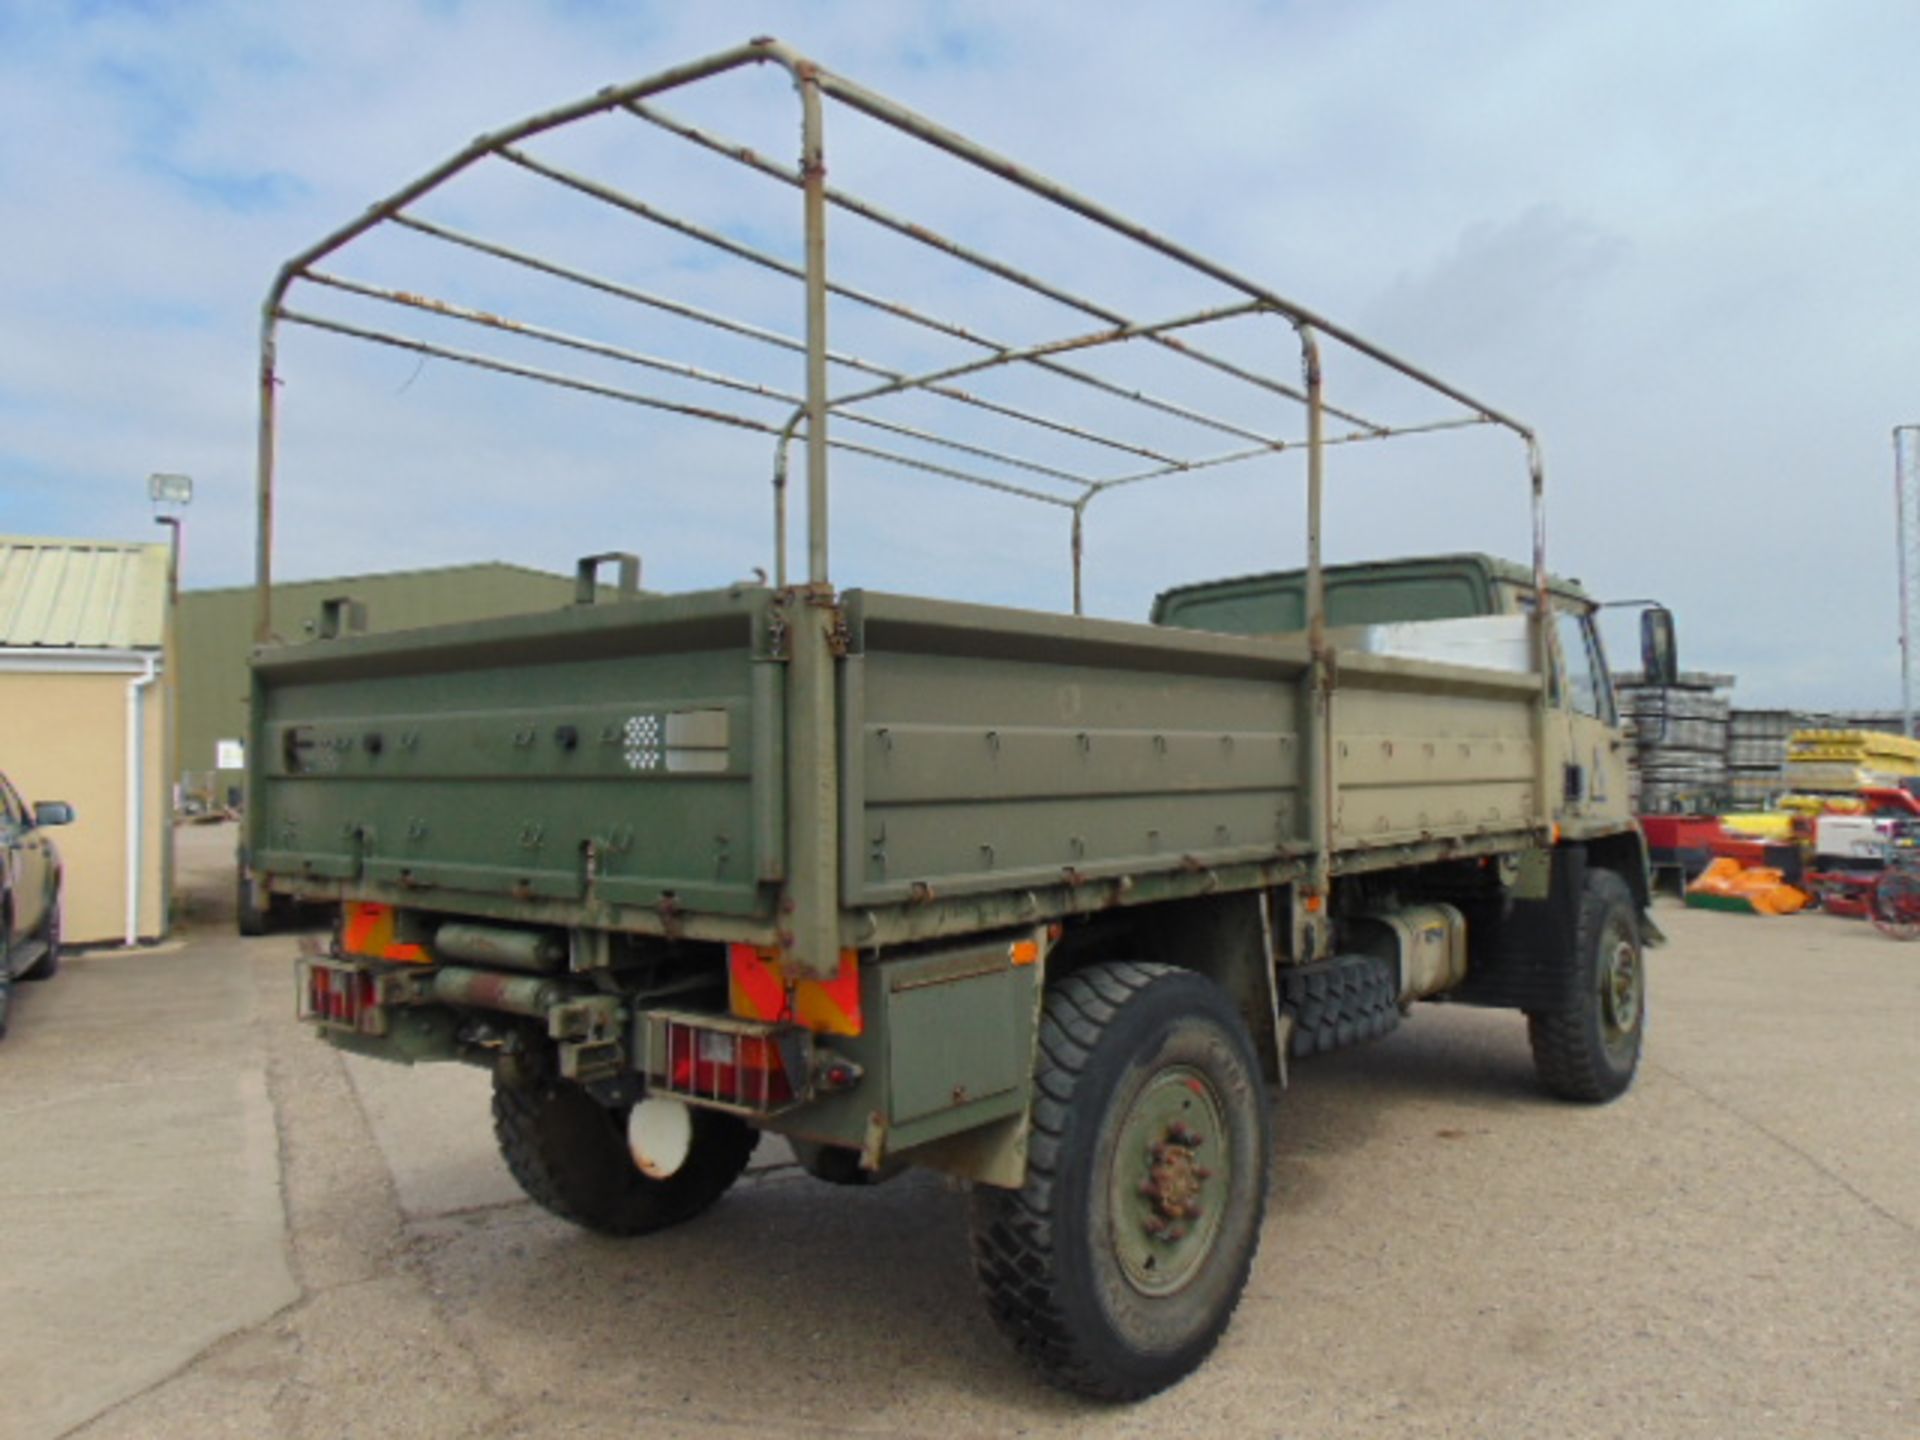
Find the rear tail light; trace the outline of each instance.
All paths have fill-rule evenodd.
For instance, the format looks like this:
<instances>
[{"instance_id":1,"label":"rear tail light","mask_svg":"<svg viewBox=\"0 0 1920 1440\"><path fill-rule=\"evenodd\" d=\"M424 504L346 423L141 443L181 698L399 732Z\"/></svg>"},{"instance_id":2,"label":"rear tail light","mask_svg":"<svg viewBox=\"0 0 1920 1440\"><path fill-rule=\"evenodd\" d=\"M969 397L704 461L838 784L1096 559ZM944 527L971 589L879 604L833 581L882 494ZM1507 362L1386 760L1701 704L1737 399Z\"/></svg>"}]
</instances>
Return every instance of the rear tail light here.
<instances>
[{"instance_id":1,"label":"rear tail light","mask_svg":"<svg viewBox=\"0 0 1920 1440\"><path fill-rule=\"evenodd\" d=\"M654 1011L647 1014L649 1089L655 1093L673 1095L691 1102L753 1114L767 1114L796 1102L806 1087L810 1035L792 1026L760 1024L724 1017Z\"/></svg>"},{"instance_id":2,"label":"rear tail light","mask_svg":"<svg viewBox=\"0 0 1920 1440\"><path fill-rule=\"evenodd\" d=\"M791 1099L793 1092L775 1044L767 1037L695 1029L685 1026L671 1026L668 1031L670 1051L668 1068L671 1087L678 1091L761 1108Z\"/></svg>"},{"instance_id":3,"label":"rear tail light","mask_svg":"<svg viewBox=\"0 0 1920 1440\"><path fill-rule=\"evenodd\" d=\"M321 961L307 961L304 966L301 1017L328 1027L370 1034L384 1033L384 1018L376 976L361 967L336 965Z\"/></svg>"}]
</instances>

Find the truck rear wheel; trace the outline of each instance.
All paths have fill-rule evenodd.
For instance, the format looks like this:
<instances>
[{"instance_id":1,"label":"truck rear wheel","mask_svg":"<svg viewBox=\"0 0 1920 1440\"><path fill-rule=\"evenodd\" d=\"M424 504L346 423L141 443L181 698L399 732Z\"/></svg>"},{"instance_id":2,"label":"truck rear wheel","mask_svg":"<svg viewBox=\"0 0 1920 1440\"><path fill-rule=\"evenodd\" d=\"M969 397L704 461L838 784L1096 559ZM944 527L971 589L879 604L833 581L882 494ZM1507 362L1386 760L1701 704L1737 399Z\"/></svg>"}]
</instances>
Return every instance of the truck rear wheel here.
<instances>
[{"instance_id":1,"label":"truck rear wheel","mask_svg":"<svg viewBox=\"0 0 1920 1440\"><path fill-rule=\"evenodd\" d=\"M1266 1106L1257 1059L1241 1018L1223 991L1202 976L1165 965L1122 963L1090 965L1048 988L1041 1024L1026 1182L1018 1192L977 1185L972 1201L972 1251L990 1313L1021 1353L1053 1384L1097 1398L1127 1400L1148 1396L1180 1380L1203 1361L1224 1331L1250 1274L1265 1202L1270 1144Z\"/></svg>"},{"instance_id":2,"label":"truck rear wheel","mask_svg":"<svg viewBox=\"0 0 1920 1440\"><path fill-rule=\"evenodd\" d=\"M532 1200L562 1219L600 1233L617 1236L641 1235L689 1220L712 1206L743 1172L760 1136L757 1131L732 1115L701 1109L691 1111L692 1136L684 1160L672 1174L656 1180L641 1172L628 1143L627 1124L631 1106L603 1107L583 1088L541 1066L519 1076L504 1066L495 1068L492 1110L499 1150L515 1180Z\"/></svg>"},{"instance_id":3,"label":"truck rear wheel","mask_svg":"<svg viewBox=\"0 0 1920 1440\"><path fill-rule=\"evenodd\" d=\"M1572 957L1576 999L1568 1009L1528 1014L1529 1034L1538 1076L1548 1091L1569 1100L1596 1104L1614 1099L1631 1085L1641 1056L1646 1018L1646 979L1637 907L1625 881L1611 870L1587 870L1580 900Z\"/></svg>"},{"instance_id":4,"label":"truck rear wheel","mask_svg":"<svg viewBox=\"0 0 1920 1440\"><path fill-rule=\"evenodd\" d=\"M255 905L253 895L253 888L244 867L238 875L236 885L236 929L240 935L248 937L264 936L274 931L277 915L273 897L268 896L264 904Z\"/></svg>"}]
</instances>

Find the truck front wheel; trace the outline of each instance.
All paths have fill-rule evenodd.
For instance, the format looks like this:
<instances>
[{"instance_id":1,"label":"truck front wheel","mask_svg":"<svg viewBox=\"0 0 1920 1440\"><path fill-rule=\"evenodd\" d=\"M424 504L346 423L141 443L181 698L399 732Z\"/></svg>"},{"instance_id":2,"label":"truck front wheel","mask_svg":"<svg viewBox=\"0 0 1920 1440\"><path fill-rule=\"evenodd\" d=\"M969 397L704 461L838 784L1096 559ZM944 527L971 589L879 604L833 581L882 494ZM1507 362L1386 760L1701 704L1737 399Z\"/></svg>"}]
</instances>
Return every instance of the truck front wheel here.
<instances>
[{"instance_id":1,"label":"truck front wheel","mask_svg":"<svg viewBox=\"0 0 1920 1440\"><path fill-rule=\"evenodd\" d=\"M1550 1092L1569 1100L1596 1104L1614 1099L1631 1085L1641 1056L1646 1018L1646 978L1637 907L1625 881L1611 870L1587 870L1579 904L1572 956L1574 1000L1566 1009L1528 1014L1529 1034L1538 1077Z\"/></svg>"},{"instance_id":2,"label":"truck front wheel","mask_svg":"<svg viewBox=\"0 0 1920 1440\"><path fill-rule=\"evenodd\" d=\"M617 1236L641 1235L689 1220L713 1205L743 1172L759 1138L758 1132L732 1115L701 1109L691 1110L691 1137L679 1167L663 1178L651 1178L637 1165L626 1135L630 1107L603 1107L582 1087L553 1073L547 1065L495 1068L492 1110L499 1150L514 1178L531 1199L561 1219L600 1233Z\"/></svg>"},{"instance_id":3,"label":"truck front wheel","mask_svg":"<svg viewBox=\"0 0 1920 1440\"><path fill-rule=\"evenodd\" d=\"M1199 1366L1223 1332L1246 1284L1259 1237L1268 1176L1269 1128L1258 1063L1244 1024L1224 992L1199 974L1161 965L1108 962L1079 970L1048 989L1041 1023L1026 1182L1018 1192L978 1185L973 1192L972 1245L976 1271L994 1321L1048 1381L1102 1399L1132 1400L1163 1390Z\"/></svg>"}]
</instances>

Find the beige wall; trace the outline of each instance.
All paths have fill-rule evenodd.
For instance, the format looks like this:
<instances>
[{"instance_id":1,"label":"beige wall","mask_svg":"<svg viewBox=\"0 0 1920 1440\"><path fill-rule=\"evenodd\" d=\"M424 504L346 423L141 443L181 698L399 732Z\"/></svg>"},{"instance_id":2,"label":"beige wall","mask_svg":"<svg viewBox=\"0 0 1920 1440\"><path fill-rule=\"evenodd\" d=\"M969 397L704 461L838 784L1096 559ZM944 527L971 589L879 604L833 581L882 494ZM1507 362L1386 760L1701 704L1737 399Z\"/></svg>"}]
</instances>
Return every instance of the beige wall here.
<instances>
[{"instance_id":1,"label":"beige wall","mask_svg":"<svg viewBox=\"0 0 1920 1440\"><path fill-rule=\"evenodd\" d=\"M64 861L64 937L73 944L116 943L124 939L126 887L127 692L133 673L80 674L49 670L0 670L0 765L26 801L64 800L76 808L76 823L50 832ZM145 793L142 802L144 839L139 938L156 939L166 931L164 891L165 856L171 845L171 821L163 753L165 678L145 690L142 703Z\"/></svg>"}]
</instances>

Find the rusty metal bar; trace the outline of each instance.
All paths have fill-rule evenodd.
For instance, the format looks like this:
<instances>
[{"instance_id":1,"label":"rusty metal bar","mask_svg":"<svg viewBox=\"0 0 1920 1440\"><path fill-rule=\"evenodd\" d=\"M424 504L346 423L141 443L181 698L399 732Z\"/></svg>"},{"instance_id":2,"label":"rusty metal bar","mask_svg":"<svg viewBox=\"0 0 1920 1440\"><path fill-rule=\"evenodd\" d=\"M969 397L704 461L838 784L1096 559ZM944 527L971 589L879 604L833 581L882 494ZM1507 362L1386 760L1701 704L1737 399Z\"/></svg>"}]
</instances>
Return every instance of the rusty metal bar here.
<instances>
[{"instance_id":1,"label":"rusty metal bar","mask_svg":"<svg viewBox=\"0 0 1920 1440\"><path fill-rule=\"evenodd\" d=\"M1304 448L1308 442L1303 438L1223 453L1173 465L1110 478L1098 482L1097 489L1103 491L1151 480L1239 463ZM1367 429L1323 437L1321 444L1329 447L1481 426L1491 423L1478 415L1441 421L1386 428L1382 431Z\"/></svg>"},{"instance_id":2,"label":"rusty metal bar","mask_svg":"<svg viewBox=\"0 0 1920 1440\"><path fill-rule=\"evenodd\" d=\"M1055 302L1111 324L1127 323L1127 315L1025 272L919 224L894 216L878 205L830 185L825 193L829 204ZM621 108L655 126L785 184L798 184L793 176L749 147L721 138L638 101L628 101ZM1153 343L1165 345L1180 356L1255 386L1305 404L1307 396L1298 388L1201 350L1154 335ZM1358 415L1328 405L1327 412L1367 429L1387 428Z\"/></svg>"},{"instance_id":3,"label":"rusty metal bar","mask_svg":"<svg viewBox=\"0 0 1920 1440\"><path fill-rule=\"evenodd\" d=\"M1322 393L1324 380L1319 346L1312 325L1296 322L1303 376L1308 397L1306 606L1309 661L1307 674L1308 712L1303 745L1312 854L1306 892L1308 917L1297 933L1306 950L1295 959L1317 960L1331 948L1329 905L1333 852L1332 780L1331 655L1327 639L1322 541L1324 462Z\"/></svg>"},{"instance_id":4,"label":"rusty metal bar","mask_svg":"<svg viewBox=\"0 0 1920 1440\"><path fill-rule=\"evenodd\" d=\"M413 292L379 286L319 271L310 271L302 277L306 282L390 304L412 309L586 353L689 380L789 404L797 403L799 396L755 382L584 337L576 336L496 313Z\"/></svg>"},{"instance_id":5,"label":"rusty metal bar","mask_svg":"<svg viewBox=\"0 0 1920 1440\"><path fill-rule=\"evenodd\" d=\"M826 978L838 972L840 949L839 753L836 714L838 671L832 636L838 614L829 571L828 408L828 294L823 117L817 70L808 62L793 68L801 105L801 167L805 263L806 427L808 557L807 586L795 596L785 691L786 719L787 878L780 904L782 965L789 976Z\"/></svg>"},{"instance_id":6,"label":"rusty metal bar","mask_svg":"<svg viewBox=\"0 0 1920 1440\"><path fill-rule=\"evenodd\" d=\"M1084 542L1084 520L1086 508L1099 491L1091 491L1073 505L1070 543L1071 551L1073 613L1077 616L1084 614L1083 584Z\"/></svg>"},{"instance_id":7,"label":"rusty metal bar","mask_svg":"<svg viewBox=\"0 0 1920 1440\"><path fill-rule=\"evenodd\" d=\"M475 367L540 382L658 410L711 421L775 436L779 427L754 418L673 401L554 372L381 331L377 331L281 307L277 315L288 322Z\"/></svg>"},{"instance_id":8,"label":"rusty metal bar","mask_svg":"<svg viewBox=\"0 0 1920 1440\"><path fill-rule=\"evenodd\" d=\"M1132 322L1010 350L883 385L835 397L834 405L841 406L913 389L920 389L929 384L1002 366L1156 335L1254 313L1264 308L1256 301L1197 312L1154 322Z\"/></svg>"},{"instance_id":9,"label":"rusty metal bar","mask_svg":"<svg viewBox=\"0 0 1920 1440\"><path fill-rule=\"evenodd\" d=\"M1552 614L1545 557L1546 533L1544 502L1544 459L1538 438L1530 434L1526 437L1531 503L1535 639L1535 657L1543 681L1535 701L1534 740L1537 770L1538 826L1544 838L1552 834L1556 786L1550 758L1549 729L1552 723L1550 696L1553 689L1553 647L1558 644Z\"/></svg>"},{"instance_id":10,"label":"rusty metal bar","mask_svg":"<svg viewBox=\"0 0 1920 1440\"><path fill-rule=\"evenodd\" d=\"M269 645L272 639L271 560L274 525L273 486L277 432L277 389L279 383L276 372L278 314L271 306L262 313L259 371L259 409L256 444L256 535L254 619L254 644Z\"/></svg>"},{"instance_id":11,"label":"rusty metal bar","mask_svg":"<svg viewBox=\"0 0 1920 1440\"><path fill-rule=\"evenodd\" d=\"M945 477L980 488L1069 509L1074 502L1066 498L1021 486L1011 482L975 474L914 457L833 436L828 443L830 449L844 453L865 455L905 467Z\"/></svg>"}]
</instances>

